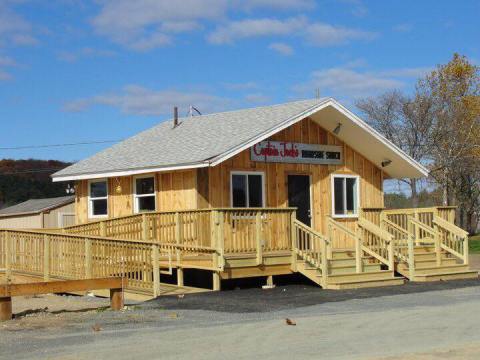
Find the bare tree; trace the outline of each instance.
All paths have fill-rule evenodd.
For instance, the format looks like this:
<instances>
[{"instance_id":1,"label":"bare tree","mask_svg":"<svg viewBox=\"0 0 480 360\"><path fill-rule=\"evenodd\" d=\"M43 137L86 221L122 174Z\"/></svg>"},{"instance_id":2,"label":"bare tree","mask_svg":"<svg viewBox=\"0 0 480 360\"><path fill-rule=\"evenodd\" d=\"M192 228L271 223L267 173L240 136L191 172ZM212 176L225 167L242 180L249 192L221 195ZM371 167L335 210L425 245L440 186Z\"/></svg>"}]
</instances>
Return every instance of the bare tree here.
<instances>
[{"instance_id":1,"label":"bare tree","mask_svg":"<svg viewBox=\"0 0 480 360\"><path fill-rule=\"evenodd\" d=\"M409 97L396 90L385 93L376 98L369 98L360 100L355 104L365 115L368 123L379 131L389 140L395 144L414 159L422 163L428 162L430 154L432 126L432 104L429 97L425 97L417 94L413 97ZM399 181L406 183L410 188L413 207L418 206L418 179L403 179Z\"/></svg>"}]
</instances>

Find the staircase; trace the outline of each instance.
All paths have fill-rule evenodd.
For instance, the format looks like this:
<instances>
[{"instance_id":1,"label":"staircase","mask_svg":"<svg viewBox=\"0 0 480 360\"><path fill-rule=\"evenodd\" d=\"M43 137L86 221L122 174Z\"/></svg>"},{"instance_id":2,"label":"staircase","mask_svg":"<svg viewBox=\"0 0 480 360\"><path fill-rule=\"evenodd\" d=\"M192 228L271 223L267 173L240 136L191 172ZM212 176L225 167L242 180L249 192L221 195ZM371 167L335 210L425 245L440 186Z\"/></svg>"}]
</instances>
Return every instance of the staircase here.
<instances>
[{"instance_id":1,"label":"staircase","mask_svg":"<svg viewBox=\"0 0 480 360\"><path fill-rule=\"evenodd\" d=\"M465 231L434 213L429 217L425 216L421 217L403 214L387 217L381 220L383 226L392 234L394 241L396 271L411 281L422 282L478 278L478 272L470 269L468 265L468 235Z\"/></svg>"},{"instance_id":2,"label":"staircase","mask_svg":"<svg viewBox=\"0 0 480 360\"><path fill-rule=\"evenodd\" d=\"M450 256L446 251L442 250L440 256L440 264L437 266L437 255L435 251L435 246L431 245L414 246L414 273L410 275L409 264L405 261L399 261L396 267L396 271L411 281L421 282L468 279L478 278L478 272L476 271L470 270L468 264L461 263L459 259Z\"/></svg>"},{"instance_id":3,"label":"staircase","mask_svg":"<svg viewBox=\"0 0 480 360\"><path fill-rule=\"evenodd\" d=\"M299 221L295 221L296 241L293 253L293 270L300 273L315 283L326 289L348 289L400 285L404 284L404 279L399 277L395 277L393 270L385 270L386 265L373 256L366 254L363 250L358 253L354 250L332 250L330 247L330 240ZM343 231L350 231L346 229L337 224Z\"/></svg>"}]
</instances>

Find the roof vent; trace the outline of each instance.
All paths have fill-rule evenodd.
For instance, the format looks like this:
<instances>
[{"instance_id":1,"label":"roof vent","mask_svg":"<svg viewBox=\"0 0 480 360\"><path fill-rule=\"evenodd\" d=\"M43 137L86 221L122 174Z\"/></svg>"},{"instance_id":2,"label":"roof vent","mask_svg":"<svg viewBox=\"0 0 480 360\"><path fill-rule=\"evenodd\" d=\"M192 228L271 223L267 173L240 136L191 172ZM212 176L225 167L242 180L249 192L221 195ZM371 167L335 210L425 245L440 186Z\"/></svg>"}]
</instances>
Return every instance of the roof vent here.
<instances>
[{"instance_id":1,"label":"roof vent","mask_svg":"<svg viewBox=\"0 0 480 360\"><path fill-rule=\"evenodd\" d=\"M179 125L178 120L178 107L176 106L174 107L173 122L173 128L177 127Z\"/></svg>"}]
</instances>

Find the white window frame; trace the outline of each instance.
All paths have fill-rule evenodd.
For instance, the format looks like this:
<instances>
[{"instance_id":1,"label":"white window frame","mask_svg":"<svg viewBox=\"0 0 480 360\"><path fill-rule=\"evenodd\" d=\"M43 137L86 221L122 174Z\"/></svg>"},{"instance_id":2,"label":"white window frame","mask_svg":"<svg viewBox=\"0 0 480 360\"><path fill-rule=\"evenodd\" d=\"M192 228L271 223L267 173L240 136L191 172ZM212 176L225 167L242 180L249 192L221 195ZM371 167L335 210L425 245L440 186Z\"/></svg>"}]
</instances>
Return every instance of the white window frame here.
<instances>
[{"instance_id":1,"label":"white window frame","mask_svg":"<svg viewBox=\"0 0 480 360\"><path fill-rule=\"evenodd\" d=\"M266 203L266 199L265 176L265 172L261 171L231 171L230 176L230 202L232 209L233 207L233 176L236 175L260 175L261 177L262 202L262 206L264 209ZM246 208L249 208L249 196L248 183L247 181L246 194L246 200L247 204Z\"/></svg>"},{"instance_id":2,"label":"white window frame","mask_svg":"<svg viewBox=\"0 0 480 360\"><path fill-rule=\"evenodd\" d=\"M109 188L108 180L109 179L105 178L103 179L97 179L89 180L88 183L88 216L90 219L99 218L108 218L109 208L108 200ZM98 183L100 182L105 182L106 184L106 192L108 194L104 197L98 197L92 198L91 195L91 184L94 183ZM107 214L103 215L94 215L93 212L92 200L107 200Z\"/></svg>"},{"instance_id":3,"label":"white window frame","mask_svg":"<svg viewBox=\"0 0 480 360\"><path fill-rule=\"evenodd\" d=\"M360 200L360 176L356 175L342 174L332 174L331 177L331 214L332 218L359 218ZM356 179L355 185L356 187L356 208L354 214L335 214L335 191L334 182L336 178L351 178ZM347 208L346 204L347 200L346 191L346 181L344 181L344 208Z\"/></svg>"},{"instance_id":4,"label":"white window frame","mask_svg":"<svg viewBox=\"0 0 480 360\"><path fill-rule=\"evenodd\" d=\"M141 174L143 175L134 176L132 180L133 182L132 186L133 188L133 192L134 212L135 214L147 212L150 212L148 211L141 211L139 210L138 201L139 198L144 197L152 196L152 193L148 194L144 194L138 195L137 193L136 184L136 180L138 179L153 178L154 184L154 190L153 194L155 203L155 212L157 209L157 191L156 178L155 174Z\"/></svg>"}]
</instances>

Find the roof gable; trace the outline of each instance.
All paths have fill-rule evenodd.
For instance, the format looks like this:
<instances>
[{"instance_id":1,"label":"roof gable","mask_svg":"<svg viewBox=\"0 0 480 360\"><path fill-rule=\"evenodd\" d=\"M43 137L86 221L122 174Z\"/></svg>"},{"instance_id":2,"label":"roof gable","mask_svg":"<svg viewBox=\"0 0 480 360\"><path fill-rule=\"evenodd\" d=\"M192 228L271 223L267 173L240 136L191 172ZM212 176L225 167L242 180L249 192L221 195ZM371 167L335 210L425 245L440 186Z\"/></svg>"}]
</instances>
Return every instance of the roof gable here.
<instances>
[{"instance_id":1,"label":"roof gable","mask_svg":"<svg viewBox=\"0 0 480 360\"><path fill-rule=\"evenodd\" d=\"M74 196L65 196L63 197L48 198L38 199L30 199L24 202L5 208L0 210L0 217L11 216L25 214L34 214L53 209L57 207L65 205L74 202L75 198Z\"/></svg>"}]
</instances>

